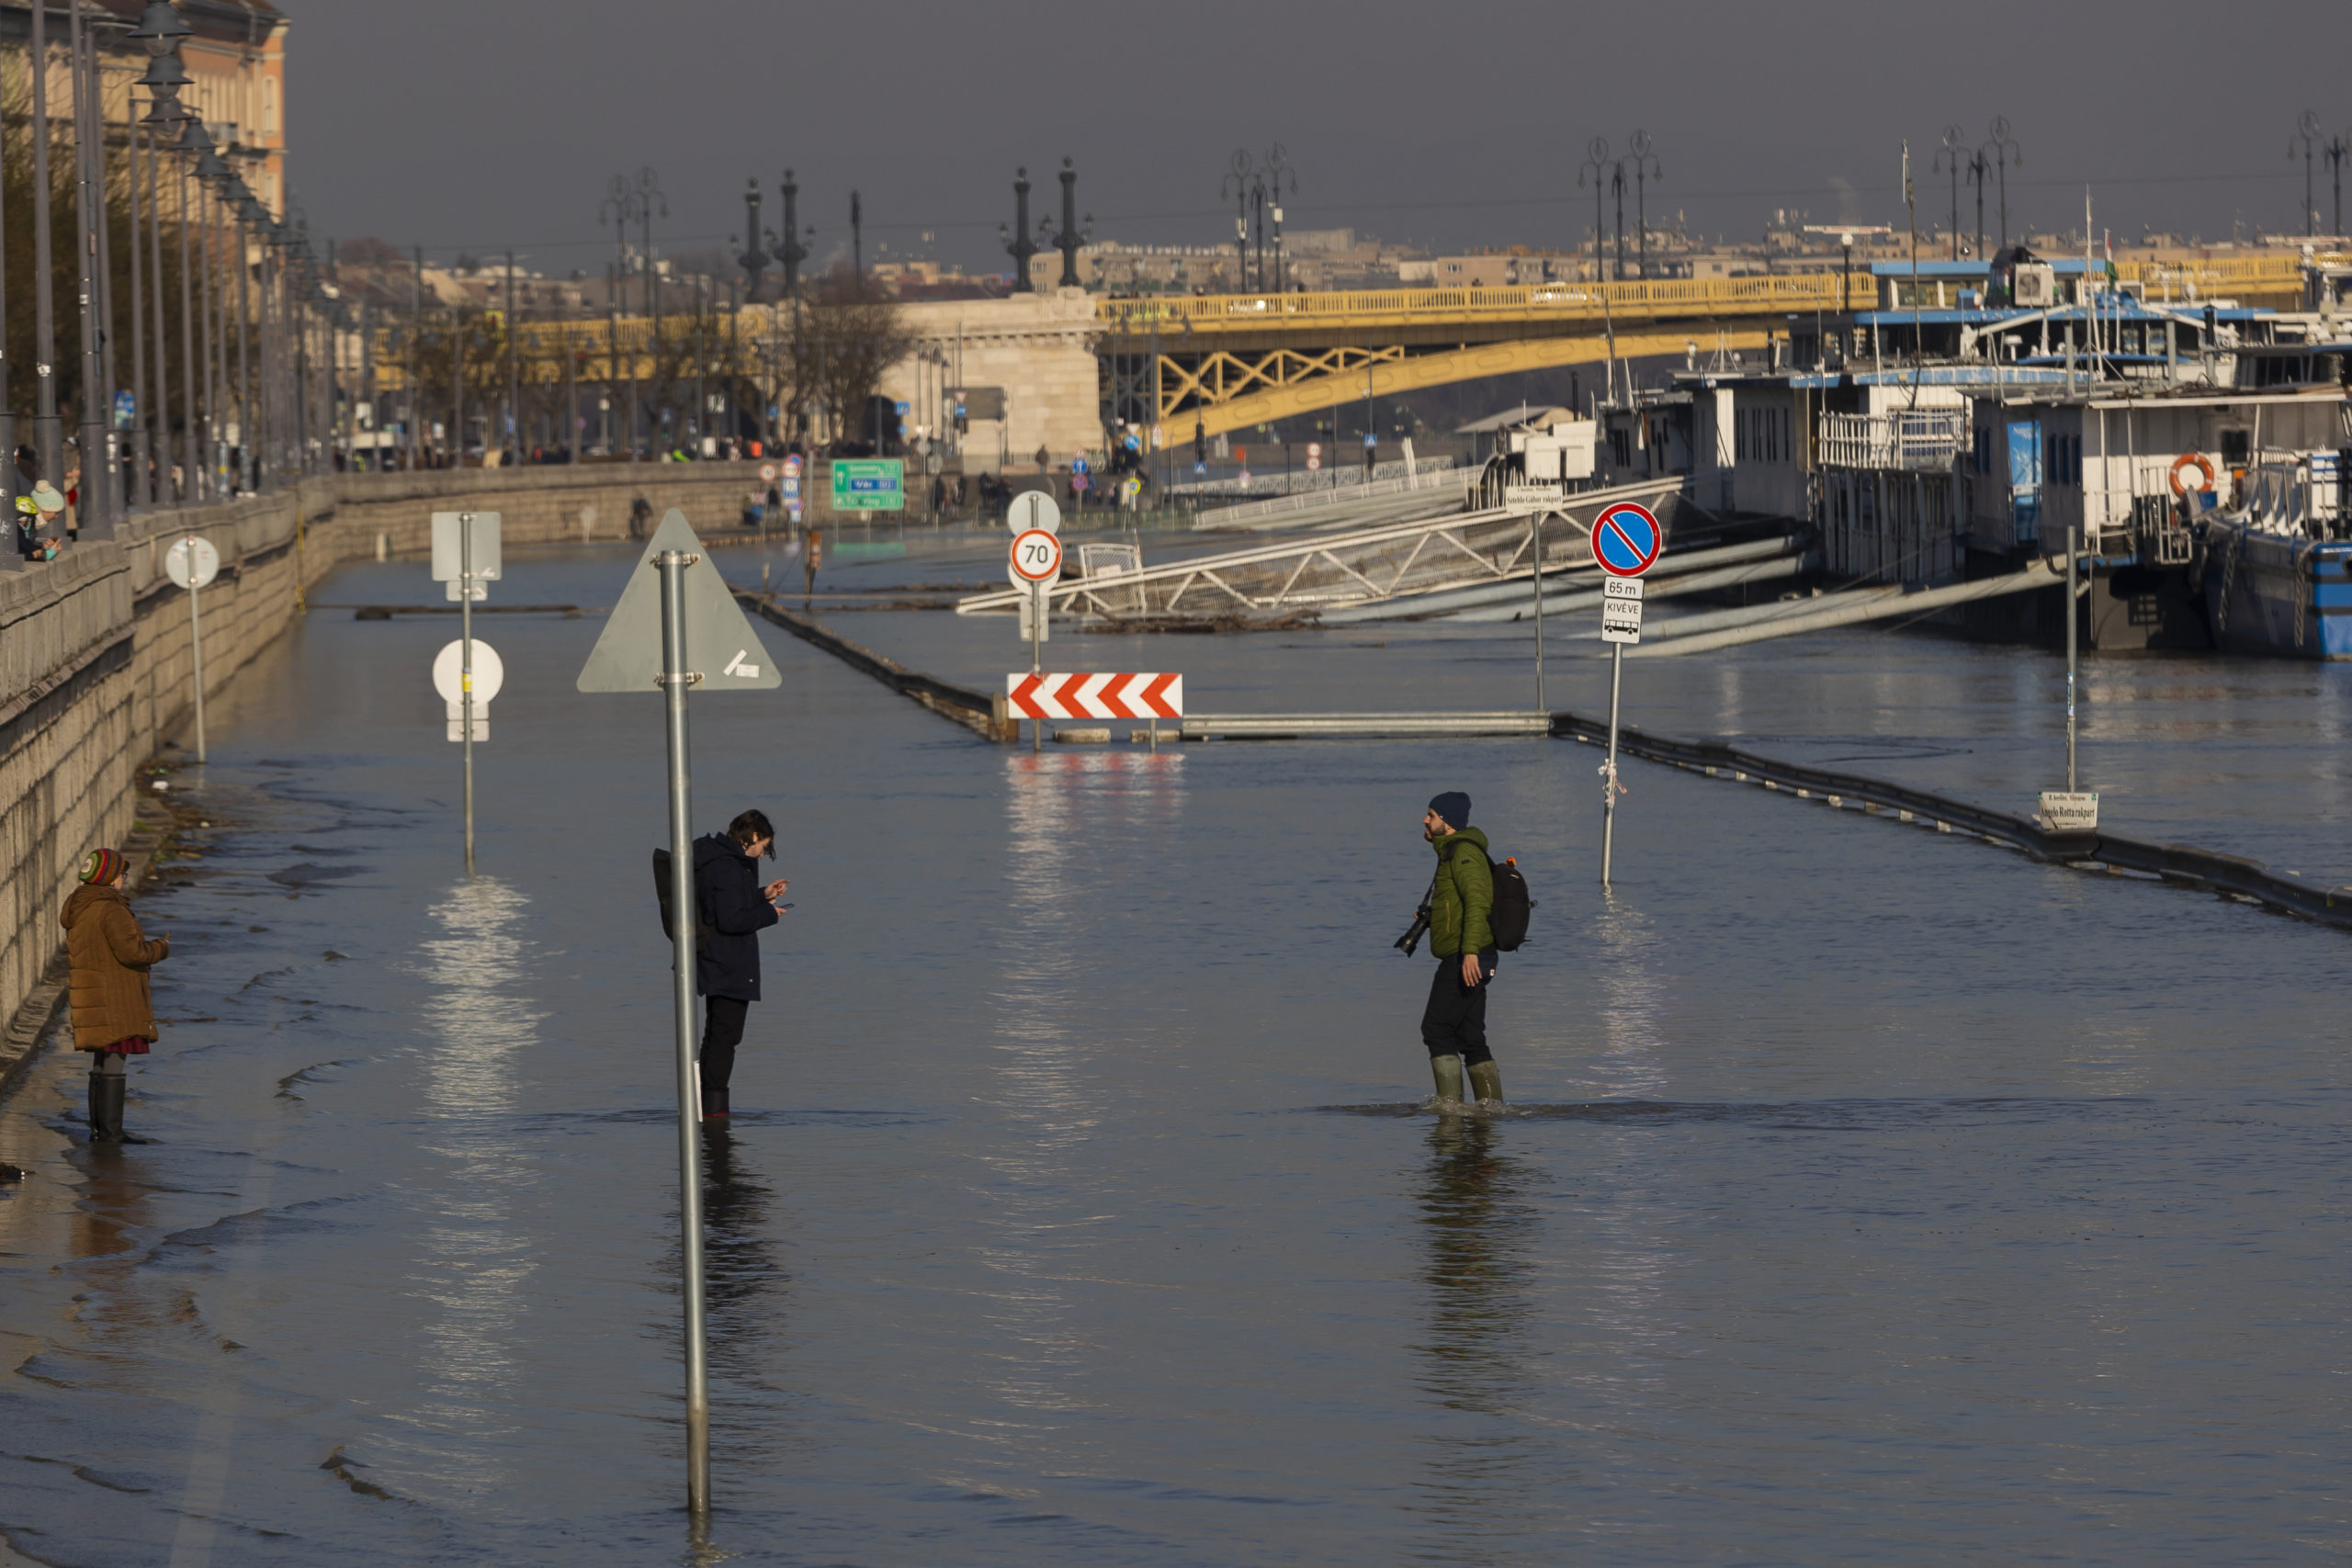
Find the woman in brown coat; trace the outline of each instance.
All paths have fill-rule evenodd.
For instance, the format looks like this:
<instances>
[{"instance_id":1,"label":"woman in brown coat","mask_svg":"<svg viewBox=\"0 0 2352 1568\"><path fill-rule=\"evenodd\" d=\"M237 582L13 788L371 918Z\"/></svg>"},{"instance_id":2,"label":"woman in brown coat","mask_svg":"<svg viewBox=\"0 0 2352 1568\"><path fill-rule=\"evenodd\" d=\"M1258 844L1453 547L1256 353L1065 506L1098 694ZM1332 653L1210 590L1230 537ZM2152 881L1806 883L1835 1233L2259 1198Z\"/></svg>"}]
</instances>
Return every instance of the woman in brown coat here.
<instances>
[{"instance_id":1,"label":"woman in brown coat","mask_svg":"<svg viewBox=\"0 0 2352 1568\"><path fill-rule=\"evenodd\" d=\"M126 1056L147 1054L156 1032L150 994L148 969L169 955L169 936L145 940L125 894L130 862L119 852L101 848L86 856L80 875L84 885L68 898L60 919L67 932L71 969L70 1001L76 1049L94 1054L89 1078L89 1117L92 1143L138 1144L149 1141L123 1132Z\"/></svg>"}]
</instances>

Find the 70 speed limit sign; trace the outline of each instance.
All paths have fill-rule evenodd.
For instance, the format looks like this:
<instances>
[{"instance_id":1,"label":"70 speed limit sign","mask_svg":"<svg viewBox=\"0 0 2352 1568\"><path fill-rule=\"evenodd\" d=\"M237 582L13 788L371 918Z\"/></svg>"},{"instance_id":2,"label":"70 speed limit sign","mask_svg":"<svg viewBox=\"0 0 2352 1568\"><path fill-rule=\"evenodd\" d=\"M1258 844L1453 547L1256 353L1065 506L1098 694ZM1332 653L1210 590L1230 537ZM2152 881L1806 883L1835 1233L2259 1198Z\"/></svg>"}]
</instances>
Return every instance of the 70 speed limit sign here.
<instances>
[{"instance_id":1,"label":"70 speed limit sign","mask_svg":"<svg viewBox=\"0 0 2352 1568\"><path fill-rule=\"evenodd\" d=\"M1028 528L1014 536L1010 550L1009 568L1011 580L1015 587L1048 582L1059 578L1062 561L1062 547L1057 535L1043 528Z\"/></svg>"}]
</instances>

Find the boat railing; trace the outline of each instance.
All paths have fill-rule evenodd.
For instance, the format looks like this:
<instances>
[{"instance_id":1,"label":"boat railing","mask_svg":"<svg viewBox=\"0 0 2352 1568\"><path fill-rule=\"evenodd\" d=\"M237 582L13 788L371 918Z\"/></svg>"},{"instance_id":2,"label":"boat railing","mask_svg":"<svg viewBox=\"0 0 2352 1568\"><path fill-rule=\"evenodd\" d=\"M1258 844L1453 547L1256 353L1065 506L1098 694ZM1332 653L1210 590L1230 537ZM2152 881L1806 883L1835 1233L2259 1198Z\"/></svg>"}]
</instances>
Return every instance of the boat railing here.
<instances>
[{"instance_id":1,"label":"boat railing","mask_svg":"<svg viewBox=\"0 0 2352 1568\"><path fill-rule=\"evenodd\" d=\"M1825 466L1848 468L1938 472L1951 472L1968 439L1968 413L1957 409L1918 409L1875 414L1825 413L1820 429L1820 459Z\"/></svg>"}]
</instances>

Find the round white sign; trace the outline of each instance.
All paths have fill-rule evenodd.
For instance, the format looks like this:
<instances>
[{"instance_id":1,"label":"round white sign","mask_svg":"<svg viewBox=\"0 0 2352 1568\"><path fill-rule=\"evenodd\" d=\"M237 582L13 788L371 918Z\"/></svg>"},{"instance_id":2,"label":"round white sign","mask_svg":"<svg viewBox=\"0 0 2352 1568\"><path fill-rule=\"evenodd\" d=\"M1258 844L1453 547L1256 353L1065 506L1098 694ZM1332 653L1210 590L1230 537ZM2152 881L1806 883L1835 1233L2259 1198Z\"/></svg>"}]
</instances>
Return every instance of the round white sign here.
<instances>
[{"instance_id":1,"label":"round white sign","mask_svg":"<svg viewBox=\"0 0 2352 1568\"><path fill-rule=\"evenodd\" d=\"M778 477L779 471L774 463L762 464L759 472L762 481L774 482Z\"/></svg>"},{"instance_id":2,"label":"round white sign","mask_svg":"<svg viewBox=\"0 0 2352 1568\"><path fill-rule=\"evenodd\" d=\"M200 588L212 582L218 574L220 560L218 551L211 542L198 536L187 535L175 541L166 553L165 567L172 582L184 588Z\"/></svg>"},{"instance_id":3,"label":"round white sign","mask_svg":"<svg viewBox=\"0 0 2352 1568\"><path fill-rule=\"evenodd\" d=\"M1011 575L1015 586L1052 581L1059 577L1062 561L1062 548L1056 535L1042 528L1032 528L1020 532L1012 542L1009 562Z\"/></svg>"},{"instance_id":4,"label":"round white sign","mask_svg":"<svg viewBox=\"0 0 2352 1568\"><path fill-rule=\"evenodd\" d=\"M472 640L473 695L478 708L497 695L503 685L503 660L491 646L478 637ZM447 703L462 703L464 696L462 685L463 639L449 641L436 653L432 669L433 682L438 694Z\"/></svg>"},{"instance_id":5,"label":"round white sign","mask_svg":"<svg viewBox=\"0 0 2352 1568\"><path fill-rule=\"evenodd\" d=\"M1014 496L1009 504L1007 517L1009 531L1016 535L1030 530L1041 530L1049 534L1057 534L1060 519L1058 507L1052 495L1041 491L1028 491Z\"/></svg>"}]
</instances>

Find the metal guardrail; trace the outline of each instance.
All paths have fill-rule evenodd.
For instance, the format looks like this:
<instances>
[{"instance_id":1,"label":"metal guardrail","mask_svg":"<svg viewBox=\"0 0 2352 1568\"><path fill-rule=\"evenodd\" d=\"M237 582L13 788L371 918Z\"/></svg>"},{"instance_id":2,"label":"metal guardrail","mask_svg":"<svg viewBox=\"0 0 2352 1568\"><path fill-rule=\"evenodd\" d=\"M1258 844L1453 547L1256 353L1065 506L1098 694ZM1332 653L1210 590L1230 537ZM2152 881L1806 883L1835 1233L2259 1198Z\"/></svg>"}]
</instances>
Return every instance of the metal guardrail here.
<instances>
[{"instance_id":1,"label":"metal guardrail","mask_svg":"<svg viewBox=\"0 0 2352 1568\"><path fill-rule=\"evenodd\" d=\"M1204 508L1197 513L1193 527L1202 531L1227 528L1317 507L1442 489L1448 484L1464 487L1474 476L1453 468L1451 457L1430 460L1419 473L1398 473L1374 480L1297 489L1285 493L1214 509Z\"/></svg>"},{"instance_id":2,"label":"metal guardrail","mask_svg":"<svg viewBox=\"0 0 2352 1568\"><path fill-rule=\"evenodd\" d=\"M1553 731L1554 716L1541 711L1482 713L1188 715L1180 721L1181 738L1188 741L1212 739L1380 738L1544 735Z\"/></svg>"},{"instance_id":3,"label":"metal guardrail","mask_svg":"<svg viewBox=\"0 0 2352 1568\"><path fill-rule=\"evenodd\" d=\"M736 588L733 595L745 609L816 646L924 706L995 741L1015 739L1015 722L1008 718L1004 695L979 692L910 670L829 629L813 619L786 611L771 596Z\"/></svg>"},{"instance_id":4,"label":"metal guardrail","mask_svg":"<svg viewBox=\"0 0 2352 1568\"><path fill-rule=\"evenodd\" d=\"M1763 757L1721 742L1677 740L1620 727L1619 747L1630 755L1714 777L1751 783L1841 808L1850 801L1871 812L1894 811L1898 819L1946 832L1964 832L2049 863L2084 869L2134 874L2185 886L2197 887L2333 927L2352 930L2352 887L2325 887L2271 872L2256 861L2184 845L2158 845L2105 832L2053 834L2029 819L1891 782ZM1606 723L1563 711L1552 716L1552 735L1605 745Z\"/></svg>"}]
</instances>

